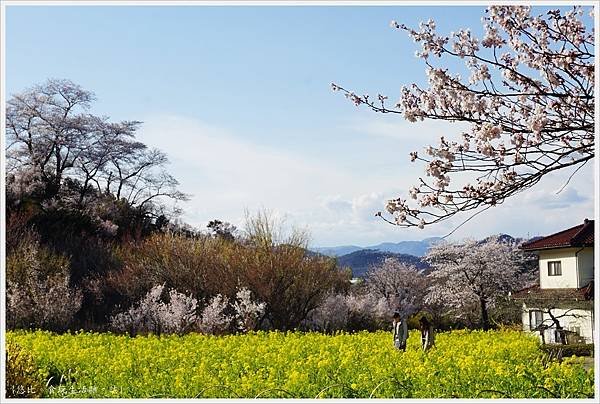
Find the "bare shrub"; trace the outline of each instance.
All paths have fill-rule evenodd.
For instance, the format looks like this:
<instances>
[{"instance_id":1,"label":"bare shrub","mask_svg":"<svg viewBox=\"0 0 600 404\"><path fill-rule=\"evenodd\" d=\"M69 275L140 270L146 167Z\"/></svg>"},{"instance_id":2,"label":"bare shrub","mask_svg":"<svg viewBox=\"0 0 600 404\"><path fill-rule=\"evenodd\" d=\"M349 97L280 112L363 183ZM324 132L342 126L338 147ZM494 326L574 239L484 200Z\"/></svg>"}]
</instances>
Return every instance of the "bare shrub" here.
<instances>
[{"instance_id":1,"label":"bare shrub","mask_svg":"<svg viewBox=\"0 0 600 404\"><path fill-rule=\"evenodd\" d=\"M6 236L5 240L6 256L10 255L17 250L20 245L26 242L37 241L38 239L37 233L32 229L28 222L31 218L32 214L29 212L20 211L10 212L7 208L6 217L6 223L5 232Z\"/></svg>"},{"instance_id":2,"label":"bare shrub","mask_svg":"<svg viewBox=\"0 0 600 404\"><path fill-rule=\"evenodd\" d=\"M58 331L66 330L71 324L74 316L81 306L82 294L79 289L70 287L69 261L66 257L55 254L40 245L37 239L32 236L25 239L7 259L7 307L6 319L8 328L40 328Z\"/></svg>"},{"instance_id":3,"label":"bare shrub","mask_svg":"<svg viewBox=\"0 0 600 404\"><path fill-rule=\"evenodd\" d=\"M260 213L255 217L249 217L244 235L233 241L206 235L187 237L173 233L155 234L138 243L132 243L120 249L119 254L123 263L123 269L109 274L109 283L122 298L123 306L133 304L145 295L154 285L161 284L192 296L200 301L205 301L219 295L231 301L227 314L234 315L234 299L241 288L249 290L255 302L265 303L263 307L253 320L245 314L244 324L235 324L242 329L254 329L260 324L267 324L276 329L295 329L305 319L309 312L318 306L331 289L342 290L347 286L348 274L339 270L333 258L311 255L307 248L307 236L303 233L295 230L286 236L281 225L266 214Z\"/></svg>"},{"instance_id":4,"label":"bare shrub","mask_svg":"<svg viewBox=\"0 0 600 404\"><path fill-rule=\"evenodd\" d=\"M123 264L122 270L111 273L108 280L112 288L124 298L124 304L131 304L137 301L143 296L155 285L163 285L169 289L175 289L183 293L190 295L199 300L220 292L220 290L210 290L217 281L211 281L211 285L207 285L208 277L219 277L226 282L227 277L223 275L223 266L221 257L226 246L222 240L207 236L187 237L169 232L154 234L138 243L131 243L119 248L118 254Z\"/></svg>"},{"instance_id":5,"label":"bare shrub","mask_svg":"<svg viewBox=\"0 0 600 404\"><path fill-rule=\"evenodd\" d=\"M297 328L307 317L309 313L319 305L331 290L342 290L347 286L348 275L339 270L334 259L327 257L311 255L307 249L308 238L305 232L295 229L286 232L283 222L264 212L260 212L256 215L247 217L244 240L236 245L235 255L228 257L228 262L235 271L232 275L239 277L240 284L249 288L259 300L266 303L265 319L276 329L286 330Z\"/></svg>"}]
</instances>

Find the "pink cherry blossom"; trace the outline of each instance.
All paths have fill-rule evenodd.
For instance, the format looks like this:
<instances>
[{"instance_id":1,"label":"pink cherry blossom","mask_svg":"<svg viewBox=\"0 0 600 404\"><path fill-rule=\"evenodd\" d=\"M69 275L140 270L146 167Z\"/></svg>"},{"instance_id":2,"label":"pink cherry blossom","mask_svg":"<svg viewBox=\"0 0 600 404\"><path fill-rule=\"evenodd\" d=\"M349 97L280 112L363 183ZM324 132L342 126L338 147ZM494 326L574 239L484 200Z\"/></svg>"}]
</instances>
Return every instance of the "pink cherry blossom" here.
<instances>
[{"instance_id":1,"label":"pink cherry blossom","mask_svg":"<svg viewBox=\"0 0 600 404\"><path fill-rule=\"evenodd\" d=\"M437 34L434 20L420 23L417 30L392 20L391 26L406 32L419 46L416 55L426 64L427 88L411 83L401 87L399 100L390 108L385 103L387 97L380 94L376 102L336 85L332 89L342 91L357 106L364 105L377 112L398 114L411 123L427 119L468 123L472 128L455 140L441 138L438 146L427 146L422 157L415 150L409 154L411 161L424 161L427 178L409 190L411 204L400 198L389 201L385 209L392 218L381 217L388 222L406 227L421 227L444 220L458 213L483 209L499 204L516 193L533 186L545 175L556 170L577 170L594 158L595 97L594 93L595 41L593 29L593 9L586 13L579 5L566 12L550 9L539 15L532 15L531 6L489 6L483 19L484 36L479 40L469 29L460 29L448 36ZM448 70L447 58L463 59L470 74L466 80ZM470 183L461 183L459 178L475 178Z\"/></svg>"}]
</instances>

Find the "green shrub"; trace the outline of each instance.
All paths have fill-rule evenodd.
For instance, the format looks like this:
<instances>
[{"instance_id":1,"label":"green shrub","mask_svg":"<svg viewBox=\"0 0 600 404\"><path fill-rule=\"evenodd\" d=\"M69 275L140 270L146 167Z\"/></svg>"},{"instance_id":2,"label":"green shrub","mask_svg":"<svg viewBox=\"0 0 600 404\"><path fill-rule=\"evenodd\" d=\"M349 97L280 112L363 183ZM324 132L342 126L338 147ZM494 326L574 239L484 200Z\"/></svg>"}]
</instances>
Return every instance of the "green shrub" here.
<instances>
[{"instance_id":1,"label":"green shrub","mask_svg":"<svg viewBox=\"0 0 600 404\"><path fill-rule=\"evenodd\" d=\"M37 398L42 397L43 391L43 379L35 362L34 358L15 343L7 342L6 349L6 398Z\"/></svg>"}]
</instances>

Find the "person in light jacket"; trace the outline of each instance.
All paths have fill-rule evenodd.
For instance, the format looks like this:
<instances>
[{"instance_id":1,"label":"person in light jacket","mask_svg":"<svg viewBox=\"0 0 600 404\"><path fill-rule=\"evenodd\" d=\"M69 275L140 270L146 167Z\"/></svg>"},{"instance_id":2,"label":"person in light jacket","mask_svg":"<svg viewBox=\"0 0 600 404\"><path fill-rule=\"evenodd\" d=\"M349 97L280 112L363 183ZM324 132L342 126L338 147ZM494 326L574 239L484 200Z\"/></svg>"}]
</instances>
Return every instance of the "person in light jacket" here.
<instances>
[{"instance_id":1,"label":"person in light jacket","mask_svg":"<svg viewBox=\"0 0 600 404\"><path fill-rule=\"evenodd\" d=\"M406 319L403 319L398 312L395 312L393 316L393 342L395 347L400 350L405 351L406 349L406 342L408 338L408 328Z\"/></svg>"},{"instance_id":2,"label":"person in light jacket","mask_svg":"<svg viewBox=\"0 0 600 404\"><path fill-rule=\"evenodd\" d=\"M422 316L419 322L420 324L421 337L421 341L422 349L425 351L429 350L430 348L434 346L434 332L432 324L429 322L425 316Z\"/></svg>"}]
</instances>

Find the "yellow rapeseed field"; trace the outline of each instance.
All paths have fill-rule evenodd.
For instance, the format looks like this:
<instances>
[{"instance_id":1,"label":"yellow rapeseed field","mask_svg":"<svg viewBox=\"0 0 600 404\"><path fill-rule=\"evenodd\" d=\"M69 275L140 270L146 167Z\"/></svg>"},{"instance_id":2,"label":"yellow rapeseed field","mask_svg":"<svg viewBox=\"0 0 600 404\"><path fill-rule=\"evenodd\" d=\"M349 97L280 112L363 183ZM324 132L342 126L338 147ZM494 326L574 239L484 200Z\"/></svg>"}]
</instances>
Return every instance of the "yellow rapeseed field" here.
<instances>
[{"instance_id":1,"label":"yellow rapeseed field","mask_svg":"<svg viewBox=\"0 0 600 404\"><path fill-rule=\"evenodd\" d=\"M406 352L399 352L392 346L390 334L386 332L326 335L318 333L299 333L263 332L218 337L198 334L131 337L106 333L55 334L43 331L29 332L7 332L7 341L19 345L36 359L40 374L48 383L44 395L48 397L111 397L134 398L164 397L181 398L285 397L306 398L348 397L407 398L546 397L581 398L593 396L594 386L593 370L584 370L580 358L568 358L561 363L555 362L545 363L537 339L516 331L456 331L438 334L435 348L425 353L419 349L419 334L411 332Z\"/></svg>"}]
</instances>

